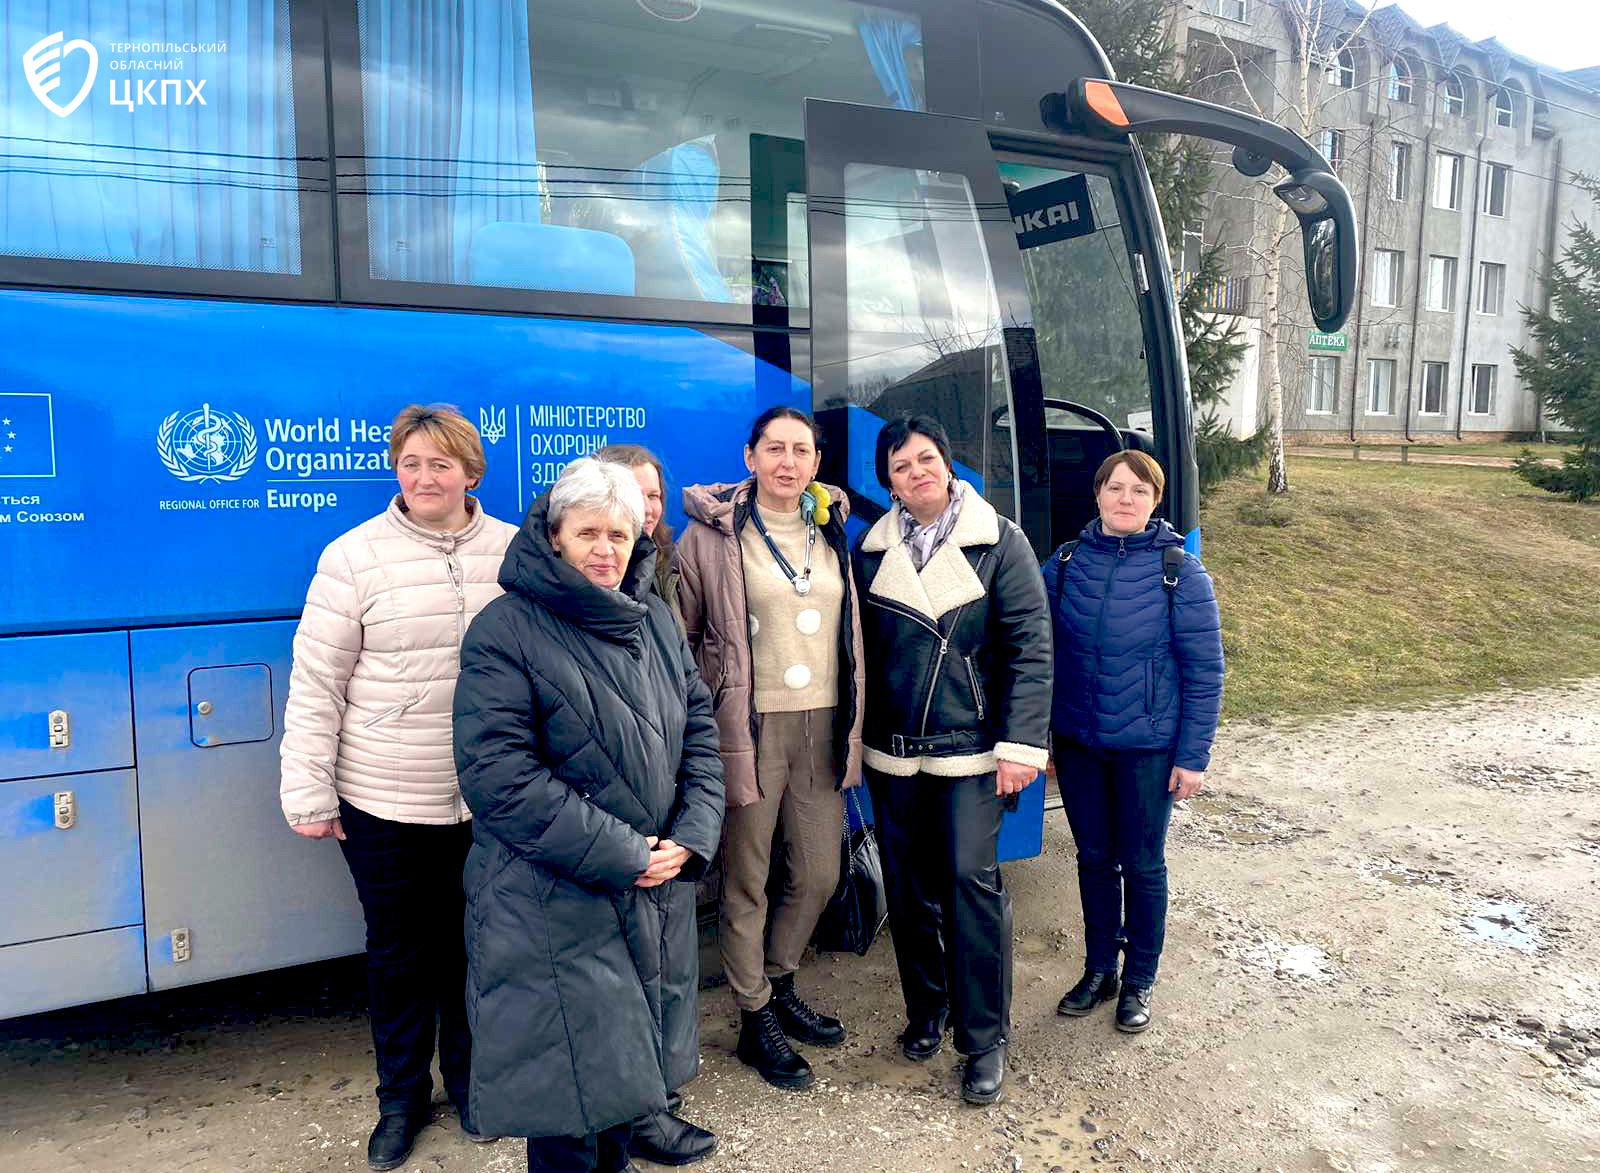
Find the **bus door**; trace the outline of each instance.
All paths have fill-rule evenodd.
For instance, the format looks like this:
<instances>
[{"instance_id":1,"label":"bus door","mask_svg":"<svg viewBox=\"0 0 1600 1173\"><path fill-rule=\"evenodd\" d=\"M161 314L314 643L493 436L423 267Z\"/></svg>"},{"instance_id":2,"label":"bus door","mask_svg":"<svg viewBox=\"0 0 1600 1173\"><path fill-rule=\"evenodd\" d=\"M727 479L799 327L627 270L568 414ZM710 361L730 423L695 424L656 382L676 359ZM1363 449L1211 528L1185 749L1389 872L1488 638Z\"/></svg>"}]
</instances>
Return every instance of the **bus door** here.
<instances>
[{"instance_id":1,"label":"bus door","mask_svg":"<svg viewBox=\"0 0 1600 1173\"><path fill-rule=\"evenodd\" d=\"M1051 481L1033 311L1007 200L988 135L980 123L959 118L810 100L805 103L807 203L810 260L812 381L816 407L827 438L825 474L845 485L852 497L852 528L873 523L891 504L874 470L875 441L885 420L910 412L936 417L949 434L956 473L1020 526L1041 558L1048 553L1051 534ZM1045 785L1039 781L1024 790L1016 810L1004 816L998 848L1001 860L1037 855L1041 849Z\"/></svg>"},{"instance_id":2,"label":"bus door","mask_svg":"<svg viewBox=\"0 0 1600 1173\"><path fill-rule=\"evenodd\" d=\"M805 104L807 202L811 285L811 355L814 402L828 439L826 473L848 488L858 522L869 525L891 505L874 472L875 438L886 420L911 412L936 417L949 434L957 473L1023 529L1041 558L1051 548L1051 479L1033 308L995 153L982 123L961 118L808 99Z\"/></svg>"},{"instance_id":3,"label":"bus door","mask_svg":"<svg viewBox=\"0 0 1600 1173\"><path fill-rule=\"evenodd\" d=\"M1097 515L1092 478L1105 457L1130 447L1152 454L1169 470L1181 470L1187 462L1181 447L1189 432L1179 396L1153 395L1153 387L1182 385L1173 361L1162 362L1161 346L1153 357L1147 339L1160 336L1148 294L1165 261L1150 253L1159 230L1145 224L1141 233L1125 210L1135 207L1131 151L1090 161L1000 153L998 167L1035 317L1034 334L1043 389L1052 492L1052 547L1074 538ZM1182 531L1184 481L1174 473L1161 511Z\"/></svg>"}]
</instances>

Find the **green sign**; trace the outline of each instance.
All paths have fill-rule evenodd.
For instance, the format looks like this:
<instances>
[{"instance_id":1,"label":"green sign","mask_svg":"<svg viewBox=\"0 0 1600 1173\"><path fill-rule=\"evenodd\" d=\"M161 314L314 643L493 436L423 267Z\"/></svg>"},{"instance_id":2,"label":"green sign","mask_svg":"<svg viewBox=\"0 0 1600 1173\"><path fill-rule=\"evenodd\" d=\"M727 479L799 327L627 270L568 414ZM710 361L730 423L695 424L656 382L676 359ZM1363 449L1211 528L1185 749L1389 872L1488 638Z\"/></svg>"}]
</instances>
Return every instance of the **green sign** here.
<instances>
[{"instance_id":1,"label":"green sign","mask_svg":"<svg viewBox=\"0 0 1600 1173\"><path fill-rule=\"evenodd\" d=\"M1348 336L1343 332L1329 334L1310 330L1308 338L1308 349L1312 351L1322 351L1345 352L1348 348Z\"/></svg>"}]
</instances>

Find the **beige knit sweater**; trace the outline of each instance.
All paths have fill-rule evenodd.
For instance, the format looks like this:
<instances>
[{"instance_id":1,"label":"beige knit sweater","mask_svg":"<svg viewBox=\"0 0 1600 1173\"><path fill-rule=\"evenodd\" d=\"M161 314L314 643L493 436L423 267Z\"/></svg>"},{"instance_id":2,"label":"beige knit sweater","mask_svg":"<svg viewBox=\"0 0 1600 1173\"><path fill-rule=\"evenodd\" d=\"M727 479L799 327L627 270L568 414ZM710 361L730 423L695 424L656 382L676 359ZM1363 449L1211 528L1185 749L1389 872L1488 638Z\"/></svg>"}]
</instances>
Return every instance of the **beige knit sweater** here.
<instances>
[{"instance_id":1,"label":"beige knit sweater","mask_svg":"<svg viewBox=\"0 0 1600 1173\"><path fill-rule=\"evenodd\" d=\"M764 541L752 518L740 533L752 649L755 707L757 712L792 712L835 707L839 698L838 626L842 617L844 582L839 563L820 533L811 551L812 565L810 593L800 596ZM757 505L762 523L797 575L804 568L808 529L799 510L789 514L773 513Z\"/></svg>"}]
</instances>

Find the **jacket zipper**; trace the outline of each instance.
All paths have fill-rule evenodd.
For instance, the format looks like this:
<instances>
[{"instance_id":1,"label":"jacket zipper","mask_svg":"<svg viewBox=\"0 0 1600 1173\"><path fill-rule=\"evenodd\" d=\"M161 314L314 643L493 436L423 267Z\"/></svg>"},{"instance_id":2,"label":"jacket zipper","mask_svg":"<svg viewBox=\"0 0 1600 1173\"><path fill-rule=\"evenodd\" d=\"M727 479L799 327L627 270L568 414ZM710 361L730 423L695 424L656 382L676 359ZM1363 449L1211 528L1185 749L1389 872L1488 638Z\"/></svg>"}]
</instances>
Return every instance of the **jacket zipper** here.
<instances>
[{"instance_id":1,"label":"jacket zipper","mask_svg":"<svg viewBox=\"0 0 1600 1173\"><path fill-rule=\"evenodd\" d=\"M457 639L458 655L464 638L465 624L464 616L465 608L464 587L459 566L453 554L447 553L445 557L448 572L457 600Z\"/></svg>"},{"instance_id":2,"label":"jacket zipper","mask_svg":"<svg viewBox=\"0 0 1600 1173\"><path fill-rule=\"evenodd\" d=\"M408 699L370 718L362 724L364 728L370 728L389 718L400 714L417 704L420 698L408 698Z\"/></svg>"},{"instance_id":3,"label":"jacket zipper","mask_svg":"<svg viewBox=\"0 0 1600 1173\"><path fill-rule=\"evenodd\" d=\"M971 656L964 656L975 705L977 718L981 723L984 718L985 710L974 667Z\"/></svg>"},{"instance_id":4,"label":"jacket zipper","mask_svg":"<svg viewBox=\"0 0 1600 1173\"><path fill-rule=\"evenodd\" d=\"M1096 680L1100 678L1103 661L1102 654L1102 642L1105 620L1111 594L1111 584L1120 563L1126 556L1126 542L1124 538L1119 538L1118 543L1117 558L1110 564L1105 579L1101 605L1097 618L1094 642L1095 654L1095 670ZM1098 734L1098 711L1091 705L1090 717L1092 726Z\"/></svg>"},{"instance_id":5,"label":"jacket zipper","mask_svg":"<svg viewBox=\"0 0 1600 1173\"><path fill-rule=\"evenodd\" d=\"M922 712L918 736L926 738L928 720L934 695L937 690L943 661L949 650L949 638L940 627L933 627L940 638L940 644L934 663ZM955 631L964 612L969 604L962 604L954 613L948 627L951 633ZM980 574L987 555L987 550L977 561L974 567L975 575Z\"/></svg>"}]
</instances>

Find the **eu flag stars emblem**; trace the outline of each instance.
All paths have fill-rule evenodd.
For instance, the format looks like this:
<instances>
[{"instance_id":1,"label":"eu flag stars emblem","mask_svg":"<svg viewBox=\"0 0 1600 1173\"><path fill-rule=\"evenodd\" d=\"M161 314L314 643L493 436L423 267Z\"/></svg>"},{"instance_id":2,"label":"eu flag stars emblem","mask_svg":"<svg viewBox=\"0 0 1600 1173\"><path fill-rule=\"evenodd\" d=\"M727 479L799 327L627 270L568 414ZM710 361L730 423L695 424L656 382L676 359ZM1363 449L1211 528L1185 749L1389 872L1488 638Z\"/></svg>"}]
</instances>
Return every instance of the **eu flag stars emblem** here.
<instances>
[{"instance_id":1,"label":"eu flag stars emblem","mask_svg":"<svg viewBox=\"0 0 1600 1173\"><path fill-rule=\"evenodd\" d=\"M56 476L52 396L48 393L14 392L0 392L0 478L47 478Z\"/></svg>"}]
</instances>

